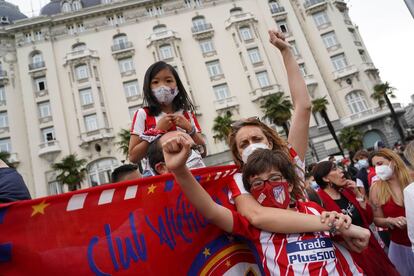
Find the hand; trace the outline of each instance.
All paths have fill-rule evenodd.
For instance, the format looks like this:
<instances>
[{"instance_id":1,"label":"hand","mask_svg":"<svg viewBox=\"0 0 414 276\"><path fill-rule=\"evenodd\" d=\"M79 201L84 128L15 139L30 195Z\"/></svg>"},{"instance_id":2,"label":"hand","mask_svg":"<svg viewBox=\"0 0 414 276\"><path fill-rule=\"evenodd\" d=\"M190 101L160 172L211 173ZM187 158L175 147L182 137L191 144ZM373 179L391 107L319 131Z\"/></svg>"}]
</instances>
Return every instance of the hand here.
<instances>
[{"instance_id":1,"label":"hand","mask_svg":"<svg viewBox=\"0 0 414 276\"><path fill-rule=\"evenodd\" d=\"M173 171L182 169L186 167L186 163L191 153L191 147L194 143L190 136L184 133L178 133L175 137L171 138L162 144L163 153L166 165L169 170Z\"/></svg>"},{"instance_id":2,"label":"hand","mask_svg":"<svg viewBox=\"0 0 414 276\"><path fill-rule=\"evenodd\" d=\"M390 228L398 227L398 228L402 229L406 227L407 223L407 221L405 217L402 216L398 217L394 217L396 218L390 217L387 218L387 222Z\"/></svg>"},{"instance_id":3,"label":"hand","mask_svg":"<svg viewBox=\"0 0 414 276\"><path fill-rule=\"evenodd\" d=\"M321 215L321 221L322 223L326 223L330 228L334 225L340 232L340 229L345 228L345 229L349 228L352 222L352 219L347 215L342 214L335 211L327 212L328 211L323 211Z\"/></svg>"},{"instance_id":4,"label":"hand","mask_svg":"<svg viewBox=\"0 0 414 276\"><path fill-rule=\"evenodd\" d=\"M289 50L291 46L290 45L289 43L285 41L285 38L282 32L273 30L270 30L268 31L269 35L269 40L271 44L278 48L281 52L287 50Z\"/></svg>"},{"instance_id":5,"label":"hand","mask_svg":"<svg viewBox=\"0 0 414 276\"><path fill-rule=\"evenodd\" d=\"M348 179L348 180L345 181L345 187L355 191L357 188L356 182L353 181Z\"/></svg>"},{"instance_id":6,"label":"hand","mask_svg":"<svg viewBox=\"0 0 414 276\"><path fill-rule=\"evenodd\" d=\"M167 131L173 126L174 122L174 115L172 114L168 114L166 115L165 115L157 122L156 129L158 129L162 130Z\"/></svg>"},{"instance_id":7,"label":"hand","mask_svg":"<svg viewBox=\"0 0 414 276\"><path fill-rule=\"evenodd\" d=\"M348 229L342 231L342 236L346 244L350 250L360 253L368 246L369 240L371 234L369 230L355 225L351 225Z\"/></svg>"},{"instance_id":8,"label":"hand","mask_svg":"<svg viewBox=\"0 0 414 276\"><path fill-rule=\"evenodd\" d=\"M176 114L173 118L173 123L174 121L175 125L185 130L186 130L187 133L191 131L192 130L192 126L190 122L182 115Z\"/></svg>"}]
</instances>

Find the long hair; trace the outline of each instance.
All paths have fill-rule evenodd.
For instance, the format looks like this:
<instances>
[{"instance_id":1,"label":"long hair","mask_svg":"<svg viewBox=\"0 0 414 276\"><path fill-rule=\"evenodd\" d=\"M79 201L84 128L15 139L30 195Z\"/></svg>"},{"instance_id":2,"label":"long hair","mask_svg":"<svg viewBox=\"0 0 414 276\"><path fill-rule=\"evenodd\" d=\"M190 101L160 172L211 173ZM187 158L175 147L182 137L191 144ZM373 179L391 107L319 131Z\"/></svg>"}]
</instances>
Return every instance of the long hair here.
<instances>
[{"instance_id":1,"label":"long hair","mask_svg":"<svg viewBox=\"0 0 414 276\"><path fill-rule=\"evenodd\" d=\"M315 182L320 186L320 188L324 189L330 184L322 179L327 176L331 171L336 166L334 162L330 161L323 161L318 163L317 163L313 169L312 173L314 177Z\"/></svg>"},{"instance_id":2,"label":"long hair","mask_svg":"<svg viewBox=\"0 0 414 276\"><path fill-rule=\"evenodd\" d=\"M371 158L377 156L382 157L386 159L394 164L394 174L396 177L401 190L402 191L410 184L411 178L408 170L400 156L391 150L386 148L383 148L372 154ZM388 181L379 180L375 182L375 186L378 191L378 198L380 205L384 204L392 197L392 193Z\"/></svg>"},{"instance_id":3,"label":"long hair","mask_svg":"<svg viewBox=\"0 0 414 276\"><path fill-rule=\"evenodd\" d=\"M289 184L293 186L291 194L293 199L300 199L304 198L303 184L300 178L297 174L295 170L296 165L292 161L290 157L286 152L279 150L260 149L256 149L249 157L246 163L243 168L242 175L243 180L243 184L246 190L250 191L251 186L249 178L256 175L267 172L273 169L278 170L283 176Z\"/></svg>"},{"instance_id":4,"label":"long hair","mask_svg":"<svg viewBox=\"0 0 414 276\"><path fill-rule=\"evenodd\" d=\"M243 162L238 152L236 140L236 136L238 132L242 127L247 126L253 126L257 127L261 130L268 140L270 142L273 144L272 150L279 150L287 154L289 154L288 146L286 141L279 136L273 129L269 127L264 123L257 119L255 120L250 120L241 120L237 127L232 127L231 131L228 137L228 141L229 145L232 155L234 161L237 166L241 168L243 167Z\"/></svg>"},{"instance_id":5,"label":"long hair","mask_svg":"<svg viewBox=\"0 0 414 276\"><path fill-rule=\"evenodd\" d=\"M158 61L150 66L147 70L145 74L143 86L144 105L148 107L150 115L155 116L159 115L161 112L161 104L157 100L153 94L151 87L151 81L160 71L164 69L168 69L173 75L175 79L179 93L173 100L172 105L174 112L182 109L186 111L195 112L195 108L190 99L180 79L178 74L174 68L170 65L162 61Z\"/></svg>"},{"instance_id":6,"label":"long hair","mask_svg":"<svg viewBox=\"0 0 414 276\"><path fill-rule=\"evenodd\" d=\"M404 155L407 160L410 164L413 169L414 165L414 141L412 141L405 147L404 154Z\"/></svg>"}]
</instances>

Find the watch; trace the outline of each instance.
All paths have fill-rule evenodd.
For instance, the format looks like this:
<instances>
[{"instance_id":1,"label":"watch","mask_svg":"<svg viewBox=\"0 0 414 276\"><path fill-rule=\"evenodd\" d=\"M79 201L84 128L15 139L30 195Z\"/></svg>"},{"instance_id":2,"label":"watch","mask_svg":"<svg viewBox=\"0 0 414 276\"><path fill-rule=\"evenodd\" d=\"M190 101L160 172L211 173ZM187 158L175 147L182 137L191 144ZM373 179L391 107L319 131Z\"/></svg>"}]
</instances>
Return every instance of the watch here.
<instances>
[{"instance_id":1,"label":"watch","mask_svg":"<svg viewBox=\"0 0 414 276\"><path fill-rule=\"evenodd\" d=\"M193 125L192 128L190 132L187 132L188 135L192 136L196 133L196 129Z\"/></svg>"}]
</instances>

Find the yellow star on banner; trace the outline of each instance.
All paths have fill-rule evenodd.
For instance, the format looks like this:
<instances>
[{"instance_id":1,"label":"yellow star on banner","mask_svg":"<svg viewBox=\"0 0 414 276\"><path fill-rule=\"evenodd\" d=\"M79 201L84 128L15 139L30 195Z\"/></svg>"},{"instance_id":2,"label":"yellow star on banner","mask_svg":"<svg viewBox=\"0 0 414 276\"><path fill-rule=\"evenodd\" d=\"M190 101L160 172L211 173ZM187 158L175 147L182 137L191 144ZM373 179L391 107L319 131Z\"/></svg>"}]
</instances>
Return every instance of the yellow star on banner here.
<instances>
[{"instance_id":1,"label":"yellow star on banner","mask_svg":"<svg viewBox=\"0 0 414 276\"><path fill-rule=\"evenodd\" d=\"M209 174L206 180L206 181L210 181L211 175Z\"/></svg>"},{"instance_id":2,"label":"yellow star on banner","mask_svg":"<svg viewBox=\"0 0 414 276\"><path fill-rule=\"evenodd\" d=\"M46 201L42 201L42 202L36 205L31 206L33 210L31 216L32 217L37 214L40 213L40 214L44 214L44 211L47 206L51 204L44 202Z\"/></svg>"},{"instance_id":3,"label":"yellow star on banner","mask_svg":"<svg viewBox=\"0 0 414 276\"><path fill-rule=\"evenodd\" d=\"M150 194L154 193L156 188L158 188L153 184L151 184L148 188L148 194Z\"/></svg>"},{"instance_id":4,"label":"yellow star on banner","mask_svg":"<svg viewBox=\"0 0 414 276\"><path fill-rule=\"evenodd\" d=\"M231 265L231 263L228 259L225 264L226 264L227 267L230 267Z\"/></svg>"},{"instance_id":5,"label":"yellow star on banner","mask_svg":"<svg viewBox=\"0 0 414 276\"><path fill-rule=\"evenodd\" d=\"M210 250L211 249L205 248L203 252L204 256L206 257L210 255L211 255Z\"/></svg>"}]
</instances>

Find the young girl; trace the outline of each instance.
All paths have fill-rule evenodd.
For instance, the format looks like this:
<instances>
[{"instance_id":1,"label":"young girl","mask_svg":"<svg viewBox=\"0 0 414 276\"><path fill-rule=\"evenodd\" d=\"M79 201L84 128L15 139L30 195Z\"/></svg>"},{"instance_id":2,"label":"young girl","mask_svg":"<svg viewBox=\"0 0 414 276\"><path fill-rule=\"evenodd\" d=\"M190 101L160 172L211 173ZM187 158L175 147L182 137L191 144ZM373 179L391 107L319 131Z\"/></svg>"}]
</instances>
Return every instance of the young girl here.
<instances>
[{"instance_id":1,"label":"young girl","mask_svg":"<svg viewBox=\"0 0 414 276\"><path fill-rule=\"evenodd\" d=\"M138 110L134 115L131 130L131 136L129 146L129 158L131 162L136 163L142 160L144 175L150 175L150 168L145 158L150 143L155 135L164 133L173 130L180 130L189 134L198 145L204 145L204 140L201 134L201 130L197 120L194 114L195 109L175 69L170 65L162 61L160 61L151 65L146 72L143 87L145 107Z\"/></svg>"},{"instance_id":2,"label":"young girl","mask_svg":"<svg viewBox=\"0 0 414 276\"><path fill-rule=\"evenodd\" d=\"M243 216L216 203L194 178L185 165L192 143L184 136L172 138L163 144L164 155L167 166L173 173L188 199L204 217L225 231L244 236L252 240L261 259L265 275L362 275L362 271L354 263L348 251L341 246L333 243L327 232L323 232L292 234L279 234L266 232L251 226ZM245 187L261 205L268 207L290 209L294 211L315 215L320 215L321 208L314 203L305 203L298 200L303 196L300 182L290 158L282 151L274 151L266 149L257 149L249 157L243 169L243 178L245 182ZM349 229L340 229L343 235L354 235L365 247L370 235L368 230L352 225Z\"/></svg>"}]
</instances>

